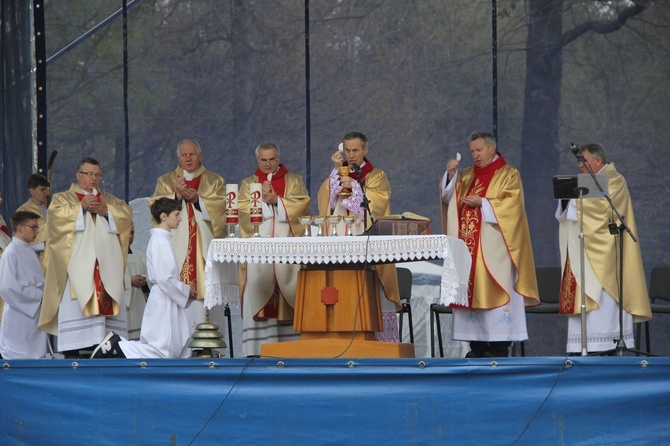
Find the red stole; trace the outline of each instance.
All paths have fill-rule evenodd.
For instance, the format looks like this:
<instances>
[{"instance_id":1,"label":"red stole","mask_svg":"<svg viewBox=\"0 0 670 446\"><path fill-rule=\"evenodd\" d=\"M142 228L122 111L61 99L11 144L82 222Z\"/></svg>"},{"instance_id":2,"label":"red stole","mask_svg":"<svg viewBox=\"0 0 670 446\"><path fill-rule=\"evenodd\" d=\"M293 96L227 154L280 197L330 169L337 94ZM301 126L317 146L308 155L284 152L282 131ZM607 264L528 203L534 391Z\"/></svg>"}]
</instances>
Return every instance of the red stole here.
<instances>
[{"instance_id":1,"label":"red stole","mask_svg":"<svg viewBox=\"0 0 670 446\"><path fill-rule=\"evenodd\" d=\"M280 164L278 171L272 175L271 183L272 187L279 197L284 197L286 187L285 176L288 172L288 171L283 164ZM264 183L267 179L267 174L263 173L259 168L255 173L258 179L258 183Z\"/></svg>"},{"instance_id":2,"label":"red stole","mask_svg":"<svg viewBox=\"0 0 670 446\"><path fill-rule=\"evenodd\" d=\"M576 298L576 290L577 286L576 279L572 272L569 255L566 258L566 264L564 269L564 273L562 278L559 299L559 314L574 314Z\"/></svg>"},{"instance_id":3,"label":"red stole","mask_svg":"<svg viewBox=\"0 0 670 446\"><path fill-rule=\"evenodd\" d=\"M0 225L0 230L4 232L7 235L11 237L9 230L7 226L3 224L4 225Z\"/></svg>"},{"instance_id":4,"label":"red stole","mask_svg":"<svg viewBox=\"0 0 670 446\"><path fill-rule=\"evenodd\" d=\"M99 263L96 257L94 272L94 288L95 286L94 297L97 301L98 311L98 315L109 316L113 316L113 310L112 299L104 287L99 270ZM84 194L75 193L80 201L84 198ZM92 213L91 216L95 223L97 215ZM100 200L100 192L96 195Z\"/></svg>"},{"instance_id":5,"label":"red stole","mask_svg":"<svg viewBox=\"0 0 670 446\"><path fill-rule=\"evenodd\" d=\"M197 289L197 245L198 241L197 232L197 223L195 217L194 205L188 201L186 207L187 213L188 235L187 250L180 274L180 281ZM199 176L189 180L185 180L186 186L198 190L201 177Z\"/></svg>"},{"instance_id":6,"label":"red stole","mask_svg":"<svg viewBox=\"0 0 670 446\"><path fill-rule=\"evenodd\" d=\"M350 170L350 175L349 175L352 179L358 181L363 187L365 182L366 177L374 168L370 161L366 158L364 158L364 164L361 168L362 174L362 178L359 178L359 174L352 170ZM349 163L345 161L342 165L347 166Z\"/></svg>"},{"instance_id":7,"label":"red stole","mask_svg":"<svg viewBox=\"0 0 670 446\"><path fill-rule=\"evenodd\" d=\"M474 208L467 205L458 199L459 231L459 236L466 244L472 258L472 263L469 277L468 296L469 307L472 307L472 297L474 293L475 280L475 272L480 243L482 218L481 207ZM467 191L463 196L478 196L484 198L493 176L497 170L503 167L506 163L502 155L498 154L498 158L486 167L480 168L473 165L474 177ZM462 197L457 195L457 199Z\"/></svg>"}]
</instances>

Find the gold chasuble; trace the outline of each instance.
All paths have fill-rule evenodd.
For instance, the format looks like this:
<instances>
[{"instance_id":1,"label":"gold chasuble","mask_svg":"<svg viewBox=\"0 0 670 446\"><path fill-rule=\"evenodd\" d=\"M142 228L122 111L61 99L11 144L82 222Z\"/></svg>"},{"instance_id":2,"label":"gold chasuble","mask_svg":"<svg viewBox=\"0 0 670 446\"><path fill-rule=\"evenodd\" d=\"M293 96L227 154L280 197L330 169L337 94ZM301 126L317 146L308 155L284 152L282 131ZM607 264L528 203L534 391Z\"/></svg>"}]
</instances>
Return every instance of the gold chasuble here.
<instances>
[{"instance_id":1,"label":"gold chasuble","mask_svg":"<svg viewBox=\"0 0 670 446\"><path fill-rule=\"evenodd\" d=\"M270 319L286 322L293 320L298 266L285 264L253 265L255 279L249 284L247 279L251 270L246 263L239 266L240 299L243 306L249 305L254 319L258 321ZM271 186L280 198L276 206L270 205L274 218L264 219L259 229L261 237L301 237L304 233L304 226L299 223L299 216L310 215L310 199L301 176L289 172L282 163L278 171L272 175ZM249 185L253 183L262 183L267 181L267 175L258 168L254 175L246 178L241 182L238 201L240 234L244 239L253 235L253 226L250 221L250 210L252 202ZM279 221L279 206L282 206L288 222ZM263 206L259 197L254 207ZM244 302L245 291L250 291L245 294L252 297Z\"/></svg>"},{"instance_id":2,"label":"gold chasuble","mask_svg":"<svg viewBox=\"0 0 670 446\"><path fill-rule=\"evenodd\" d=\"M0 214L0 257L4 250L8 246L12 239L9 228L8 228L4 219Z\"/></svg>"},{"instance_id":3,"label":"gold chasuble","mask_svg":"<svg viewBox=\"0 0 670 446\"><path fill-rule=\"evenodd\" d=\"M178 166L175 170L160 177L157 181L155 192L148 201L149 207L156 200L163 197L176 199L175 187L178 176L185 177L186 184L197 191L199 198L199 202L195 204L182 199L182 220L177 230L172 231L173 237L172 242L181 272L180 281L197 288L199 301L205 298L204 267L206 255L210 243L213 238L222 238L225 234L225 182L221 176L205 169L201 164L193 174L191 179L187 178L182 168ZM204 205L211 221L204 220L202 215L203 209L198 209L201 201ZM157 226L156 222L152 219L153 227Z\"/></svg>"},{"instance_id":4,"label":"gold chasuble","mask_svg":"<svg viewBox=\"0 0 670 446\"><path fill-rule=\"evenodd\" d=\"M79 201L86 193L73 183L69 191L55 194L48 209L46 251L48 260L45 287L39 323L39 328L54 335L58 335L58 309L69 277L71 298L78 301L84 316L115 316L119 314L123 300L123 279L128 250L130 228L132 221L132 208L123 201L106 192L97 194L104 200L117 228L118 235L109 232L106 224L99 224L105 216L83 212L84 224L84 231L76 231L77 218L82 209ZM79 233L75 239L75 232Z\"/></svg>"},{"instance_id":5,"label":"gold chasuble","mask_svg":"<svg viewBox=\"0 0 670 446\"><path fill-rule=\"evenodd\" d=\"M513 285L515 291L523 297L526 306L539 305L537 285L529 228L524 203L522 184L518 170L506 163L502 155L498 153L498 158L486 167L480 168L476 166L463 169L457 176L454 190L447 206L441 201L443 231L447 234L464 240L472 257L472 263L468 287L469 309L491 309L501 307L510 301L510 290L506 288L513 283L510 264L519 275ZM479 196L488 200L498 221L497 225L483 221L481 207L475 208L464 205L461 198L470 195Z\"/></svg>"},{"instance_id":6,"label":"gold chasuble","mask_svg":"<svg viewBox=\"0 0 670 446\"><path fill-rule=\"evenodd\" d=\"M369 202L371 214L375 217L387 216L391 214L390 200L391 196L391 187L385 172L376 168L366 159L362 169L363 177L362 181L365 189L365 194ZM375 265L375 269L384 289L386 297L395 304L398 311L401 307L395 264ZM330 182L328 177L321 186L318 192L318 205L319 215L348 215L349 211L340 205L340 199L335 209L330 210ZM353 235L359 235L372 224L369 214L363 226L360 221L354 226L360 228ZM353 171L350 176L360 182L362 182Z\"/></svg>"},{"instance_id":7,"label":"gold chasuble","mask_svg":"<svg viewBox=\"0 0 670 446\"><path fill-rule=\"evenodd\" d=\"M610 206L604 197L600 199L583 199L584 248L585 247L586 308L588 312L599 308L603 288L618 304L619 300L619 287L617 279L619 275L619 236L612 235L609 231L609 223L619 225L620 221ZM581 273L579 239L579 227L577 221L565 220L559 224L559 239L563 269L560 299L560 314L578 314L581 310ZM633 316L634 322L641 322L651 319L651 311L639 242L635 243L625 230L622 235L623 239L623 284L624 310ZM608 194L619 213L625 217L625 222L635 236L639 236L636 224L632 203L625 179L616 169L613 163L608 163L598 174L608 174ZM578 217L580 212L578 203L577 208Z\"/></svg>"}]
</instances>

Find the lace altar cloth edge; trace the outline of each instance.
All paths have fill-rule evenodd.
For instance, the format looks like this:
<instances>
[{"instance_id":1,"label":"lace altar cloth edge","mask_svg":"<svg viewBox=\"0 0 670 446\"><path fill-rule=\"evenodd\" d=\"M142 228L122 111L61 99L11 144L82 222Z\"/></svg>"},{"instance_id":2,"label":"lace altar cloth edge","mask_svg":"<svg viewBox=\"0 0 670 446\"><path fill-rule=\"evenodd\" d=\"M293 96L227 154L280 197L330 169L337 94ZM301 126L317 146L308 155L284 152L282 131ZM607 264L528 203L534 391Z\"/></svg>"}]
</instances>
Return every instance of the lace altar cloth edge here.
<instances>
[{"instance_id":1,"label":"lace altar cloth edge","mask_svg":"<svg viewBox=\"0 0 670 446\"><path fill-rule=\"evenodd\" d=\"M239 288L237 284L236 268L225 271L222 265L246 262L251 263L331 264L354 263L405 262L441 258L443 262L440 303L447 305L453 303L467 306L467 284L470 265L470 257L463 241L446 235L426 235L419 236L295 237L273 238L233 238L212 240L208 251L205 272L206 295L204 304L209 308L218 305L239 302Z\"/></svg>"}]
</instances>

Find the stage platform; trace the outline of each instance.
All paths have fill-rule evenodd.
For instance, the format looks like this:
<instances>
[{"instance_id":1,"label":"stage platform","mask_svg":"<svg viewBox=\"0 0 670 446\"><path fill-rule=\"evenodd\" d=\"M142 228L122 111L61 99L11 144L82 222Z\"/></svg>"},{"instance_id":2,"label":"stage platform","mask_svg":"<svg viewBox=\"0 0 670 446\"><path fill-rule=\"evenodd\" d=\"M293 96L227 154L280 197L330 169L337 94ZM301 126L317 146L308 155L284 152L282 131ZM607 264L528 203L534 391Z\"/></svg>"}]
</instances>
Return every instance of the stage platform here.
<instances>
[{"instance_id":1,"label":"stage platform","mask_svg":"<svg viewBox=\"0 0 670 446\"><path fill-rule=\"evenodd\" d=\"M103 445L265 445L383 445L645 445L670 444L670 357L539 357L488 359L280 359L78 360L3 361L0 377L1 410L0 445L88 444Z\"/></svg>"}]
</instances>

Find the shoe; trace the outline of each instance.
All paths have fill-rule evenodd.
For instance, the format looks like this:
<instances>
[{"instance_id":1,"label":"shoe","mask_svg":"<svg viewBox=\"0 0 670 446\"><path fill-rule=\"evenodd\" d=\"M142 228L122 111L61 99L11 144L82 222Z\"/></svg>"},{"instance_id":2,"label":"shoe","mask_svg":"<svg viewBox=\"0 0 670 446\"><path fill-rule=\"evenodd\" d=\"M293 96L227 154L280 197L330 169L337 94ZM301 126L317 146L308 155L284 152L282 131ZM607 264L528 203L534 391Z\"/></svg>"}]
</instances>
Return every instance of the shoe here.
<instances>
[{"instance_id":1,"label":"shoe","mask_svg":"<svg viewBox=\"0 0 670 446\"><path fill-rule=\"evenodd\" d=\"M487 349L489 343L480 341L471 341L469 344L471 350L466 354L465 358L479 358L484 357L484 353L486 353Z\"/></svg>"},{"instance_id":2,"label":"shoe","mask_svg":"<svg viewBox=\"0 0 670 446\"><path fill-rule=\"evenodd\" d=\"M511 342L502 341L500 342L490 342L489 345L488 353L490 353L490 357L509 357L509 347L511 346Z\"/></svg>"},{"instance_id":3,"label":"shoe","mask_svg":"<svg viewBox=\"0 0 670 446\"><path fill-rule=\"evenodd\" d=\"M97 347L96 347L91 355L91 358L126 358L119 346L120 336L111 331L107 335Z\"/></svg>"}]
</instances>

